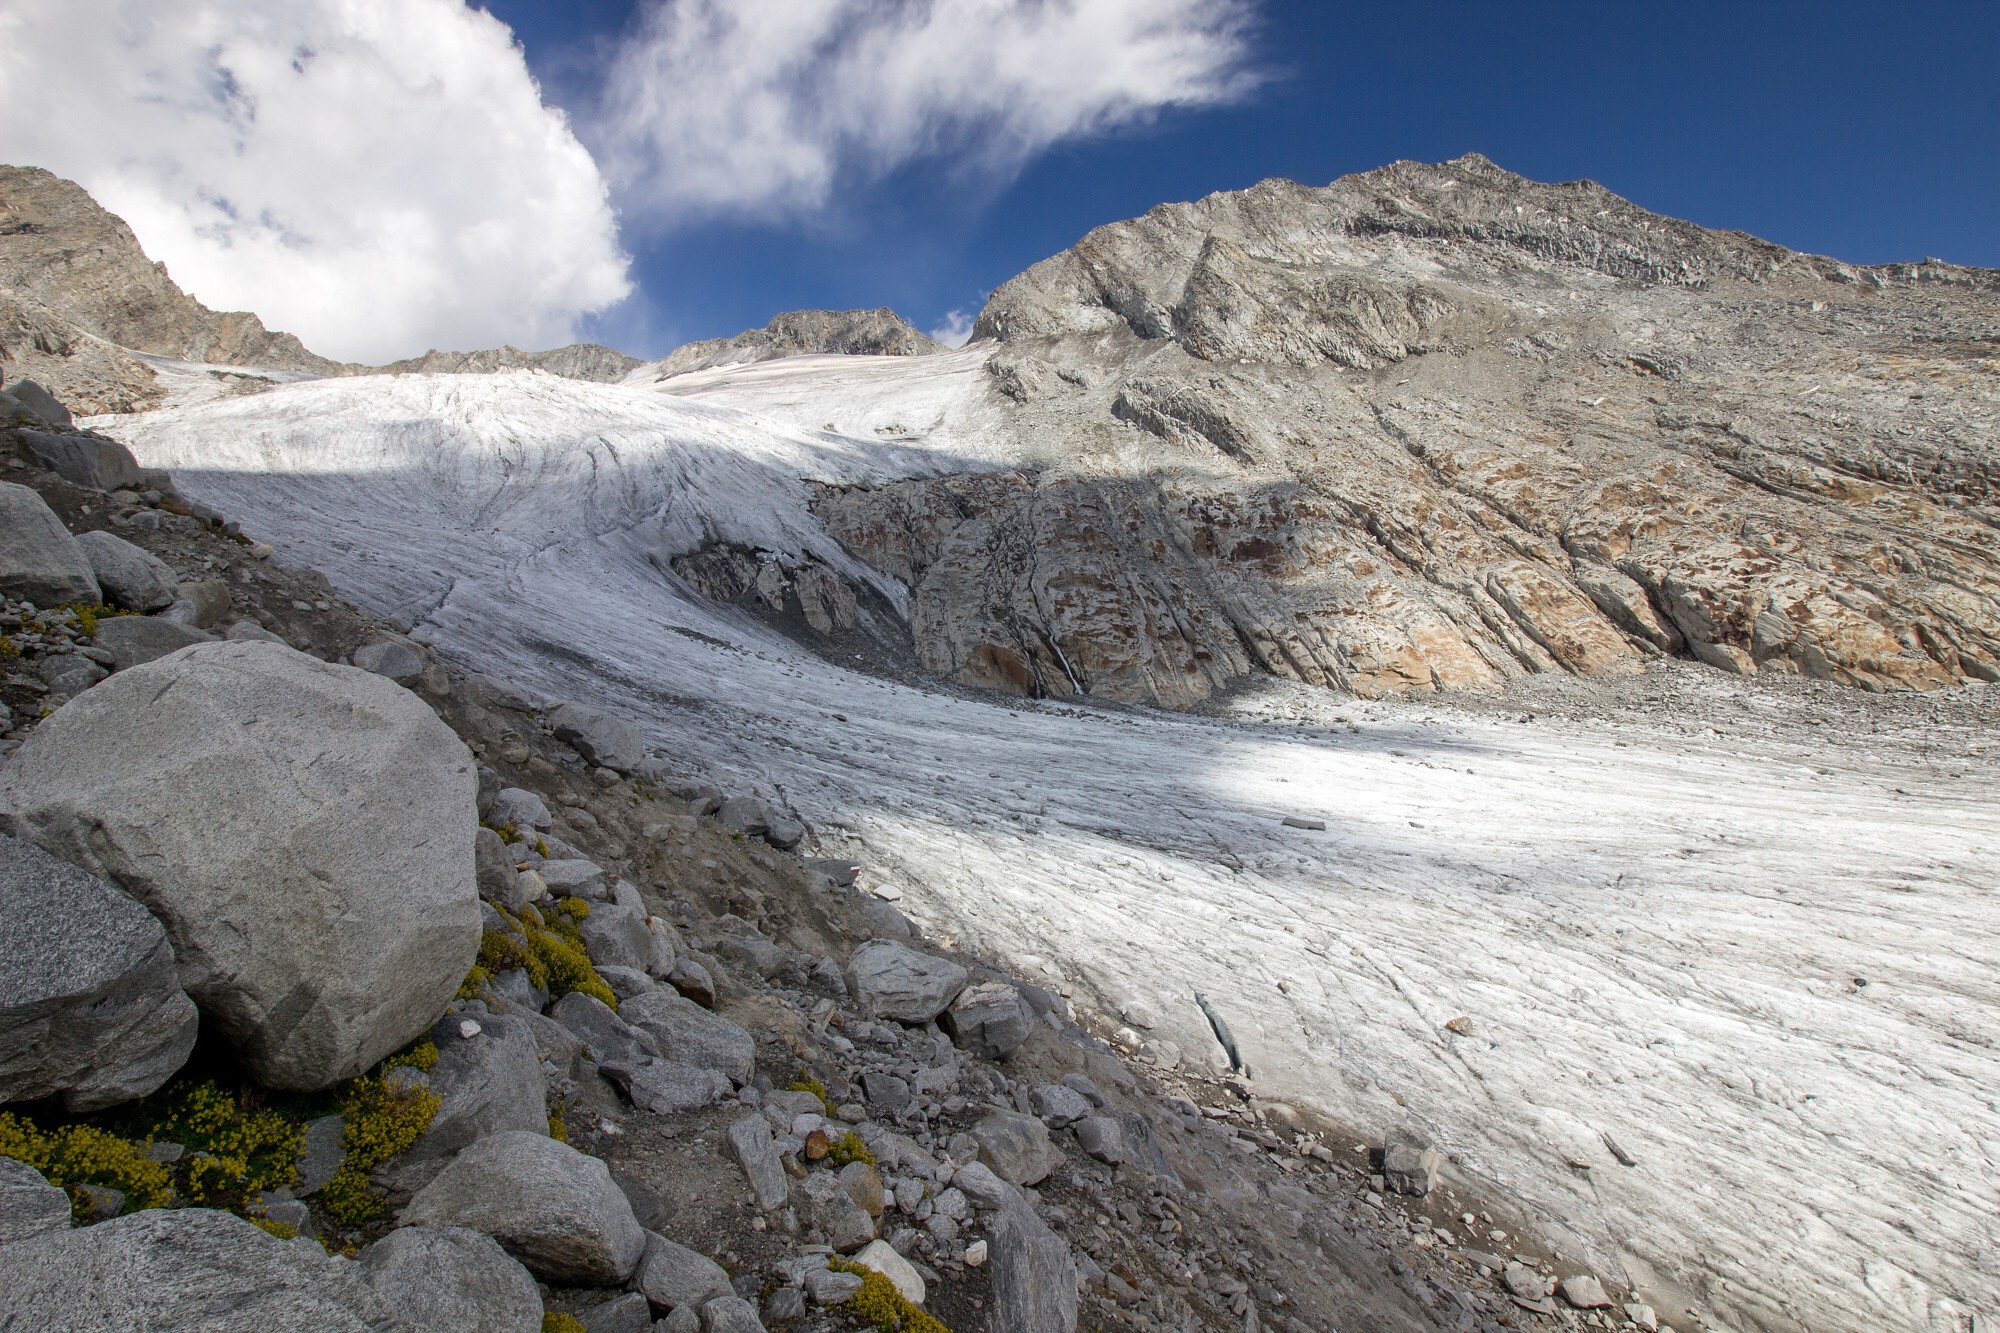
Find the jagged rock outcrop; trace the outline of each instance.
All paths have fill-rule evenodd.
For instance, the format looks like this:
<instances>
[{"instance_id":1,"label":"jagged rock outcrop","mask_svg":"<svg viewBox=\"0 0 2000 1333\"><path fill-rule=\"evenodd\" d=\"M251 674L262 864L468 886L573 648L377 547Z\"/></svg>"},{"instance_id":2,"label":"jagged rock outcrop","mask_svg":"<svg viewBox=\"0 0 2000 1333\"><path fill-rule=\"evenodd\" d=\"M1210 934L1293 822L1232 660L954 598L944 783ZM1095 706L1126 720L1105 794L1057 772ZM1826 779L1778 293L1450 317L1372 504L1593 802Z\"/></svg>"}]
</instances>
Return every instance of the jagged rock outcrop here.
<instances>
[{"instance_id":1,"label":"jagged rock outcrop","mask_svg":"<svg viewBox=\"0 0 2000 1333\"><path fill-rule=\"evenodd\" d=\"M1531 672L1617 673L1662 653L1687 653L1728 672L1787 671L1879 691L2000 679L2000 447L2000 273L1934 263L1857 267L1647 213L1590 182L1540 185L1474 156L1441 165L1401 163L1317 189L1277 180L1104 227L996 290L974 333L1001 343L985 364L991 406L1039 469L820 490L815 512L850 552L910 584L910 627L924 665L961 682L1040 695L1082 694L1187 706L1260 671L1364 694L1493 685Z\"/></svg>"},{"instance_id":2,"label":"jagged rock outcrop","mask_svg":"<svg viewBox=\"0 0 2000 1333\"><path fill-rule=\"evenodd\" d=\"M616 382L643 363L639 360L596 343L573 344L536 353L525 353L511 346L468 352L444 352L433 349L419 357L400 360L381 367L383 374L427 373L473 374L512 370L542 370L565 378L602 383Z\"/></svg>"},{"instance_id":3,"label":"jagged rock outcrop","mask_svg":"<svg viewBox=\"0 0 2000 1333\"><path fill-rule=\"evenodd\" d=\"M659 379L703 369L816 353L911 356L937 353L946 349L885 307L871 310L828 311L810 310L781 313L762 329L748 330L732 338L704 340L686 344L646 368L651 377Z\"/></svg>"},{"instance_id":4,"label":"jagged rock outcrop","mask_svg":"<svg viewBox=\"0 0 2000 1333\"><path fill-rule=\"evenodd\" d=\"M0 365L9 379L31 376L81 412L132 411L154 404L161 395L150 368L129 353L136 351L189 361L333 374L344 367L310 352L293 335L267 330L254 314L212 311L176 286L163 264L148 260L128 225L99 205L81 186L38 167L0 166Z\"/></svg>"}]
</instances>

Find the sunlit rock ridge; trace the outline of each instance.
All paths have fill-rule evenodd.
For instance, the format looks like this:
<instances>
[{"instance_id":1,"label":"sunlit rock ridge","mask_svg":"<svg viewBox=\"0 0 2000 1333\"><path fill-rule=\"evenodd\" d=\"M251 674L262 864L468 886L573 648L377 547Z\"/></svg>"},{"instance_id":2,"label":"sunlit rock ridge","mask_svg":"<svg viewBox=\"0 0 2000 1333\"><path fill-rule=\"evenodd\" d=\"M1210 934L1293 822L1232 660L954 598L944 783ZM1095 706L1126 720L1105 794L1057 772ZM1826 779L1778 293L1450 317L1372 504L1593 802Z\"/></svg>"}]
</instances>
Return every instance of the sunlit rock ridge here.
<instances>
[{"instance_id":1,"label":"sunlit rock ridge","mask_svg":"<svg viewBox=\"0 0 2000 1333\"><path fill-rule=\"evenodd\" d=\"M2000 569L1994 424L2000 388L2000 274L1930 262L1861 268L1651 214L1589 182L1539 185L1472 155L1443 165L1400 163L1316 189L1276 180L1106 226L995 291L974 334L1001 344L984 363L1009 434L1051 444L1045 466L1005 478L949 479L827 498L821 514L849 548L910 580L917 648L928 666L971 685L1190 705L1250 674L1269 673L1365 694L1492 685L1530 672L1617 673L1660 653L1691 655L1728 672L1789 671L1873 689L1925 688L2000 674Z\"/></svg>"}]
</instances>

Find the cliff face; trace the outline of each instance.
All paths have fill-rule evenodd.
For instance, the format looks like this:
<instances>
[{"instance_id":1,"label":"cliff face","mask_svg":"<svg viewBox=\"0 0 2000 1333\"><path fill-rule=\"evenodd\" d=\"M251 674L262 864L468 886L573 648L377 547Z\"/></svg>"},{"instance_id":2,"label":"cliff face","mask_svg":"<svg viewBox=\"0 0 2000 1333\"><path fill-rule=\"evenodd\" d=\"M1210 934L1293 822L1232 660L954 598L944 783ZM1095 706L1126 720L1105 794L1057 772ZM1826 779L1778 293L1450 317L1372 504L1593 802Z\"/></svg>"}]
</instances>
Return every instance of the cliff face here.
<instances>
[{"instance_id":1,"label":"cliff face","mask_svg":"<svg viewBox=\"0 0 2000 1333\"><path fill-rule=\"evenodd\" d=\"M1933 263L1860 268L1652 215L1590 183L1539 185L1474 156L1441 165L1401 163L1317 189L1275 181L1103 227L995 291L976 332L999 343L985 364L992 406L1016 438L1044 442L1047 465L1010 479L962 478L822 493L819 516L852 552L911 581L913 638L927 666L964 682L1049 695L1083 693L1187 707L1257 671L1369 694L1486 685L1535 671L1621 673L1660 653L1692 655L1728 672L1786 671L1882 690L2000 679L2000 274Z\"/></svg>"},{"instance_id":2,"label":"cliff face","mask_svg":"<svg viewBox=\"0 0 2000 1333\"><path fill-rule=\"evenodd\" d=\"M84 411L127 411L148 405L161 396L147 367L128 353L138 352L194 362L327 374L342 372L342 365L310 353L293 335L270 331L251 313L212 311L176 286L163 265L148 260L128 225L98 205L83 188L40 168L0 166L0 363L11 378L32 377Z\"/></svg>"}]
</instances>

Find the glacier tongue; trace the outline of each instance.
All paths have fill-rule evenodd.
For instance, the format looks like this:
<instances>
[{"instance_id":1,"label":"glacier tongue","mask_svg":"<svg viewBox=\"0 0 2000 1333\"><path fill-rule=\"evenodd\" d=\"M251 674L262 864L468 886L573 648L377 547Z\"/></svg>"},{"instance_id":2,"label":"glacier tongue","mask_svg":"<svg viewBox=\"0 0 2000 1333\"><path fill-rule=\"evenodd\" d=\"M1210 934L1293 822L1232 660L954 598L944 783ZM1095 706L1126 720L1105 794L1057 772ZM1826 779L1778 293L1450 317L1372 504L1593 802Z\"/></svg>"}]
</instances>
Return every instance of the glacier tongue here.
<instances>
[{"instance_id":1,"label":"glacier tongue","mask_svg":"<svg viewBox=\"0 0 2000 1333\"><path fill-rule=\"evenodd\" d=\"M827 390L829 420L866 438L788 425L708 400L524 374L315 381L110 424L141 458L373 611L419 619L445 653L553 696L586 700L640 721L677 768L784 798L811 822L823 854L852 855L936 929L1113 1010L1137 1002L1159 1017L1154 1033L1203 1059L1215 1047L1192 990L1223 1012L1266 1094L1314 1106L1365 1133L1412 1124L1450 1152L1458 1178L1518 1201L1555 1243L1605 1276L1694 1299L1713 1323L1848 1330L1929 1329L1933 1301L2000 1308L2000 1225L1992 1204L2000 1142L2000 938L1990 900L2000 836L1993 753L1936 719L1941 699L1844 700L1877 730L1848 726L1824 688L1756 686L1674 666L1629 689L1663 691L1672 706L1541 717L1451 701L1356 703L1277 684L1218 719L1051 705L914 688L846 671L661 571L668 558L716 540L815 558L899 602L903 589L854 562L812 522L806 479L852 484L1019 465L967 415L950 354L905 372L779 364L758 368L771 408Z\"/></svg>"}]
</instances>

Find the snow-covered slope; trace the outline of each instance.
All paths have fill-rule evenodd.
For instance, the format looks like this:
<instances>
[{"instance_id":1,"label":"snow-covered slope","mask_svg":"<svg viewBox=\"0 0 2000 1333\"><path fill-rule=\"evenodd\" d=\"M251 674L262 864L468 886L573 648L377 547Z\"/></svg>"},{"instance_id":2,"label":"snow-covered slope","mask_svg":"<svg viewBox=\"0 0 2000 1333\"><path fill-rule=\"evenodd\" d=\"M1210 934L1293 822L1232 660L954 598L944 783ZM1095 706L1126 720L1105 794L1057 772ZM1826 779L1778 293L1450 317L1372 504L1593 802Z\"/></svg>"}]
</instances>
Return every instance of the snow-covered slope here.
<instances>
[{"instance_id":1,"label":"snow-covered slope","mask_svg":"<svg viewBox=\"0 0 2000 1333\"><path fill-rule=\"evenodd\" d=\"M638 720L676 767L784 798L811 821L820 851L855 856L933 926L1106 1007L1156 1015L1153 1035L1206 1060L1214 1047L1190 994L1197 987L1227 1015L1266 1093L1316 1107L1366 1133L1412 1124L1449 1150L1456 1176L1518 1200L1565 1251L1654 1292L1678 1327L1690 1299L1719 1326L1853 1330L1956 1328L1956 1311L1999 1308L2000 932L1992 871L2000 845L1992 747L1950 719L1979 714L1962 696L1827 705L1829 687L1740 683L1685 665L1624 686L1638 708L1547 719L1447 702L1355 704L1280 684L1217 719L927 692L846 671L661 572L666 558L715 538L815 557L899 600L900 590L851 560L812 523L804 479L854 483L1019 464L979 427L974 352L901 362L801 358L648 389L514 375L317 381L107 424L151 464L375 611L410 615L447 653L551 695L597 702ZM1283 826L1289 813L1325 819L1323 833ZM1551 701L1587 687L1551 679Z\"/></svg>"}]
</instances>

